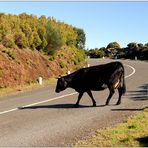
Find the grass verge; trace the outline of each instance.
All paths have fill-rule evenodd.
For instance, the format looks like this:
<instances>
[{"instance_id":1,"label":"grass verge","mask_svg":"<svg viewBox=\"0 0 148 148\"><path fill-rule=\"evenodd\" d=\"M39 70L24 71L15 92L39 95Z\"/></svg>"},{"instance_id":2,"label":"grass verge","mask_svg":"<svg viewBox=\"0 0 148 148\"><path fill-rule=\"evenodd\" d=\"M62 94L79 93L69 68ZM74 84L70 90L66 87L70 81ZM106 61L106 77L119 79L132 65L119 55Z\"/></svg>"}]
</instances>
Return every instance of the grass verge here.
<instances>
[{"instance_id":1,"label":"grass verge","mask_svg":"<svg viewBox=\"0 0 148 148\"><path fill-rule=\"evenodd\" d=\"M119 124L112 128L107 128L103 130L99 130L97 131L95 136L91 137L91 138L84 141L80 141L74 146L77 147L111 147L109 146L116 147L131 147L129 146L136 147L147 147L148 145L148 110L147 108L142 111L131 117L124 123Z\"/></svg>"},{"instance_id":2,"label":"grass verge","mask_svg":"<svg viewBox=\"0 0 148 148\"><path fill-rule=\"evenodd\" d=\"M30 91L35 89L44 87L50 84L55 84L57 80L54 78L50 78L47 80L43 80L43 84L41 86L38 82L34 83L31 83L27 84L29 83L26 84L17 86L13 88L0 88L0 97L8 95L11 95L16 94L20 92Z\"/></svg>"}]
</instances>

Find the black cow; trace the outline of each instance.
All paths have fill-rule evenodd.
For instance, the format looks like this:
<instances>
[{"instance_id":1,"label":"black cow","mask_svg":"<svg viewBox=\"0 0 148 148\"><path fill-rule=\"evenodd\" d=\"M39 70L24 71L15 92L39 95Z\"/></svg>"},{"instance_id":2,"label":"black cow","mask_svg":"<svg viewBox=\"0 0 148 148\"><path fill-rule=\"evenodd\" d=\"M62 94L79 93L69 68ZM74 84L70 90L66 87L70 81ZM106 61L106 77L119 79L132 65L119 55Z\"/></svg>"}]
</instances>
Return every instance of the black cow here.
<instances>
[{"instance_id":1,"label":"black cow","mask_svg":"<svg viewBox=\"0 0 148 148\"><path fill-rule=\"evenodd\" d=\"M81 98L84 93L86 91L92 100L93 104L93 106L96 106L96 101L95 101L91 92L91 90L96 91L104 90L104 89L108 88L110 92L106 102L106 105L108 105L110 100L113 95L115 91L115 89L118 89L119 95L118 101L117 101L116 105L119 105L121 102L121 96L125 93L126 89L124 77L124 68L121 62L113 62L105 64L104 64L80 69L68 75L58 78L56 89L56 92L59 93L59 92L64 90L69 87L75 89L79 94L78 99L75 105L76 106L78 106Z\"/></svg>"}]
</instances>

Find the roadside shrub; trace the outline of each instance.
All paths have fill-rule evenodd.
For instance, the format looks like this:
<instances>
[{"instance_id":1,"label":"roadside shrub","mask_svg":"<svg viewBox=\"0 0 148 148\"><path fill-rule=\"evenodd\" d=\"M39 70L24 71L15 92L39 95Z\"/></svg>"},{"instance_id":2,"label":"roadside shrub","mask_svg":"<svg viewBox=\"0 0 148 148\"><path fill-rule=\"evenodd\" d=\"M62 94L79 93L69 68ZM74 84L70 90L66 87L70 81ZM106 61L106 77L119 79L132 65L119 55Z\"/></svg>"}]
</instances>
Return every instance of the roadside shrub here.
<instances>
[{"instance_id":1,"label":"roadside shrub","mask_svg":"<svg viewBox=\"0 0 148 148\"><path fill-rule=\"evenodd\" d=\"M96 49L92 49L88 51L87 54L89 56L92 58L102 58L104 55L104 51L102 50Z\"/></svg>"},{"instance_id":2,"label":"roadside shrub","mask_svg":"<svg viewBox=\"0 0 148 148\"><path fill-rule=\"evenodd\" d=\"M24 33L22 32L16 32L14 36L15 42L15 43L19 48L23 48L27 47L27 38L26 38Z\"/></svg>"},{"instance_id":3,"label":"roadside shrub","mask_svg":"<svg viewBox=\"0 0 148 148\"><path fill-rule=\"evenodd\" d=\"M50 56L49 59L49 61L51 61L55 60L55 56Z\"/></svg>"},{"instance_id":4,"label":"roadside shrub","mask_svg":"<svg viewBox=\"0 0 148 148\"><path fill-rule=\"evenodd\" d=\"M54 56L57 54L57 50L53 49L49 50L44 50L44 51L47 55Z\"/></svg>"},{"instance_id":5,"label":"roadside shrub","mask_svg":"<svg viewBox=\"0 0 148 148\"><path fill-rule=\"evenodd\" d=\"M28 80L26 83L29 85L34 84L39 82L36 80Z\"/></svg>"},{"instance_id":6,"label":"roadside shrub","mask_svg":"<svg viewBox=\"0 0 148 148\"><path fill-rule=\"evenodd\" d=\"M15 44L12 36L8 35L9 36L5 36L2 40L2 43L5 47L10 48L16 47L15 46Z\"/></svg>"},{"instance_id":7,"label":"roadside shrub","mask_svg":"<svg viewBox=\"0 0 148 148\"><path fill-rule=\"evenodd\" d=\"M78 59L73 59L73 61L74 65L78 65L79 63Z\"/></svg>"},{"instance_id":8,"label":"roadside shrub","mask_svg":"<svg viewBox=\"0 0 148 148\"><path fill-rule=\"evenodd\" d=\"M64 68L65 66L66 65L62 62L59 63L60 67L60 68Z\"/></svg>"},{"instance_id":9,"label":"roadside shrub","mask_svg":"<svg viewBox=\"0 0 148 148\"><path fill-rule=\"evenodd\" d=\"M33 61L31 59L27 59L26 62L28 65L32 65Z\"/></svg>"},{"instance_id":10,"label":"roadside shrub","mask_svg":"<svg viewBox=\"0 0 148 148\"><path fill-rule=\"evenodd\" d=\"M7 51L8 56L12 59L15 60L16 58L16 52L14 51L9 51L11 50Z\"/></svg>"}]
</instances>

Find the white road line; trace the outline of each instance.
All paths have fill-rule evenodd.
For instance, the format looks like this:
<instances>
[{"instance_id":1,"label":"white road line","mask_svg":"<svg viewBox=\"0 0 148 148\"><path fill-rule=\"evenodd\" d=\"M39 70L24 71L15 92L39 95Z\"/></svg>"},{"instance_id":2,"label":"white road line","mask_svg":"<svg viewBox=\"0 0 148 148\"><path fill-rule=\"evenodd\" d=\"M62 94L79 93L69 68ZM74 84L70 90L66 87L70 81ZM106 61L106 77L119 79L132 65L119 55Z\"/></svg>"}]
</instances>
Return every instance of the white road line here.
<instances>
[{"instance_id":1,"label":"white road line","mask_svg":"<svg viewBox=\"0 0 148 148\"><path fill-rule=\"evenodd\" d=\"M77 92L75 92L73 93L64 95L53 98L46 100L34 103L23 106L16 108L5 111L0 112L0 115L4 114L18 110L23 108L32 106L44 103L56 100L64 97L71 96L77 94Z\"/></svg>"},{"instance_id":2,"label":"white road line","mask_svg":"<svg viewBox=\"0 0 148 148\"><path fill-rule=\"evenodd\" d=\"M28 107L40 104L52 101L65 97L77 94L77 92L75 92L73 93L64 95L53 98L46 100L38 102L31 104L23 106L22 105L22 109L24 107Z\"/></svg>"},{"instance_id":3,"label":"white road line","mask_svg":"<svg viewBox=\"0 0 148 148\"><path fill-rule=\"evenodd\" d=\"M129 67L133 70L132 73L124 77L127 78L131 76L136 72L135 68L129 65L124 64L124 65Z\"/></svg>"},{"instance_id":4,"label":"white road line","mask_svg":"<svg viewBox=\"0 0 148 148\"><path fill-rule=\"evenodd\" d=\"M0 115L8 113L14 111L18 110L18 108L16 108L9 110L0 112Z\"/></svg>"},{"instance_id":5,"label":"white road line","mask_svg":"<svg viewBox=\"0 0 148 148\"><path fill-rule=\"evenodd\" d=\"M30 104L20 107L8 110L0 112L0 115L4 114L18 110L20 109L18 108L23 108L32 106L40 104L45 103L56 100L62 98L69 96L71 96L77 94L77 92L73 92L75 93L72 93L60 96L46 100L34 103ZM124 65L129 67L133 70L132 73L124 77L127 78L133 75L135 72L136 71L135 68L129 65L124 64Z\"/></svg>"}]
</instances>

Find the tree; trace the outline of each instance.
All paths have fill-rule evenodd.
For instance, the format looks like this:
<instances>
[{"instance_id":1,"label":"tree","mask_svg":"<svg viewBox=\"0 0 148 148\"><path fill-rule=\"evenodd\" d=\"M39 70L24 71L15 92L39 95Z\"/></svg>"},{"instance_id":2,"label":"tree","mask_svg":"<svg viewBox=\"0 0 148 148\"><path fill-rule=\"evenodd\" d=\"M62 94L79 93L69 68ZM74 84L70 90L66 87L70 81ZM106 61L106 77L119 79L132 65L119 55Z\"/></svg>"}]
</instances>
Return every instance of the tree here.
<instances>
[{"instance_id":1,"label":"tree","mask_svg":"<svg viewBox=\"0 0 148 148\"><path fill-rule=\"evenodd\" d=\"M141 57L142 50L144 49L144 45L141 43L132 42L126 45L128 46L125 48L123 48L124 56L126 58L135 59L136 56L138 59Z\"/></svg>"},{"instance_id":2,"label":"tree","mask_svg":"<svg viewBox=\"0 0 148 148\"><path fill-rule=\"evenodd\" d=\"M85 43L86 39L85 34L83 29L75 28L73 29L76 31L77 35L76 43L76 47L80 49L84 49L85 47Z\"/></svg>"},{"instance_id":3,"label":"tree","mask_svg":"<svg viewBox=\"0 0 148 148\"><path fill-rule=\"evenodd\" d=\"M41 44L42 42L37 32L35 30L32 35L33 37L33 41L31 47L32 45L33 49L38 49L39 51L39 48L38 48Z\"/></svg>"},{"instance_id":4,"label":"tree","mask_svg":"<svg viewBox=\"0 0 148 148\"><path fill-rule=\"evenodd\" d=\"M16 45L20 48L28 47L27 46L27 38L26 38L24 33L22 32L16 32L14 36L14 40Z\"/></svg>"},{"instance_id":5,"label":"tree","mask_svg":"<svg viewBox=\"0 0 148 148\"><path fill-rule=\"evenodd\" d=\"M138 45L138 48L143 48L145 46L141 43L136 44Z\"/></svg>"},{"instance_id":6,"label":"tree","mask_svg":"<svg viewBox=\"0 0 148 148\"><path fill-rule=\"evenodd\" d=\"M106 54L107 52L108 56L112 56L111 57L116 55L118 51L120 48L120 47L119 43L115 42L112 42L108 44L106 50L107 50Z\"/></svg>"},{"instance_id":7,"label":"tree","mask_svg":"<svg viewBox=\"0 0 148 148\"><path fill-rule=\"evenodd\" d=\"M104 47L102 47L98 50L105 51L106 48Z\"/></svg>"},{"instance_id":8,"label":"tree","mask_svg":"<svg viewBox=\"0 0 148 148\"><path fill-rule=\"evenodd\" d=\"M43 14L39 19L39 21L42 26L46 26L47 20L45 16Z\"/></svg>"},{"instance_id":9,"label":"tree","mask_svg":"<svg viewBox=\"0 0 148 148\"><path fill-rule=\"evenodd\" d=\"M92 58L101 58L105 55L104 51L97 48L93 49L90 49L87 53L87 55L91 57Z\"/></svg>"},{"instance_id":10,"label":"tree","mask_svg":"<svg viewBox=\"0 0 148 148\"><path fill-rule=\"evenodd\" d=\"M38 29L37 33L41 41L41 43L38 47L38 50L44 50L47 46L48 45L47 41L47 37L46 28L42 26L39 26Z\"/></svg>"},{"instance_id":11,"label":"tree","mask_svg":"<svg viewBox=\"0 0 148 148\"><path fill-rule=\"evenodd\" d=\"M146 43L145 46L148 47L148 43Z\"/></svg>"},{"instance_id":12,"label":"tree","mask_svg":"<svg viewBox=\"0 0 148 148\"><path fill-rule=\"evenodd\" d=\"M137 43L133 42L130 43L126 46L130 49L134 49L138 48L138 47Z\"/></svg>"},{"instance_id":13,"label":"tree","mask_svg":"<svg viewBox=\"0 0 148 148\"><path fill-rule=\"evenodd\" d=\"M71 25L66 24L63 22L58 21L52 17L50 17L46 18L43 14L42 16L38 18L37 16L24 13L17 15L15 15L0 13L0 43L4 45L6 47L12 48L17 46L20 48L26 48L26 47L40 51L45 51L46 53L50 53L59 49L64 45L70 47L75 47L80 49L84 49L85 45L85 39L86 41L85 34L83 30L83 29L76 28Z\"/></svg>"},{"instance_id":14,"label":"tree","mask_svg":"<svg viewBox=\"0 0 148 148\"><path fill-rule=\"evenodd\" d=\"M115 42L112 42L107 45L107 50L109 48L113 48L117 49L121 47L120 46L119 43Z\"/></svg>"},{"instance_id":15,"label":"tree","mask_svg":"<svg viewBox=\"0 0 148 148\"><path fill-rule=\"evenodd\" d=\"M13 38L13 36L11 35L7 35L3 37L2 42L3 45L8 48L13 48L15 45Z\"/></svg>"},{"instance_id":16,"label":"tree","mask_svg":"<svg viewBox=\"0 0 148 148\"><path fill-rule=\"evenodd\" d=\"M53 28L49 22L46 27L47 33L47 40L48 44L46 50L47 53L51 54L55 53L57 49L61 47L63 45L62 40L62 39L61 35L60 30L56 29Z\"/></svg>"}]
</instances>

